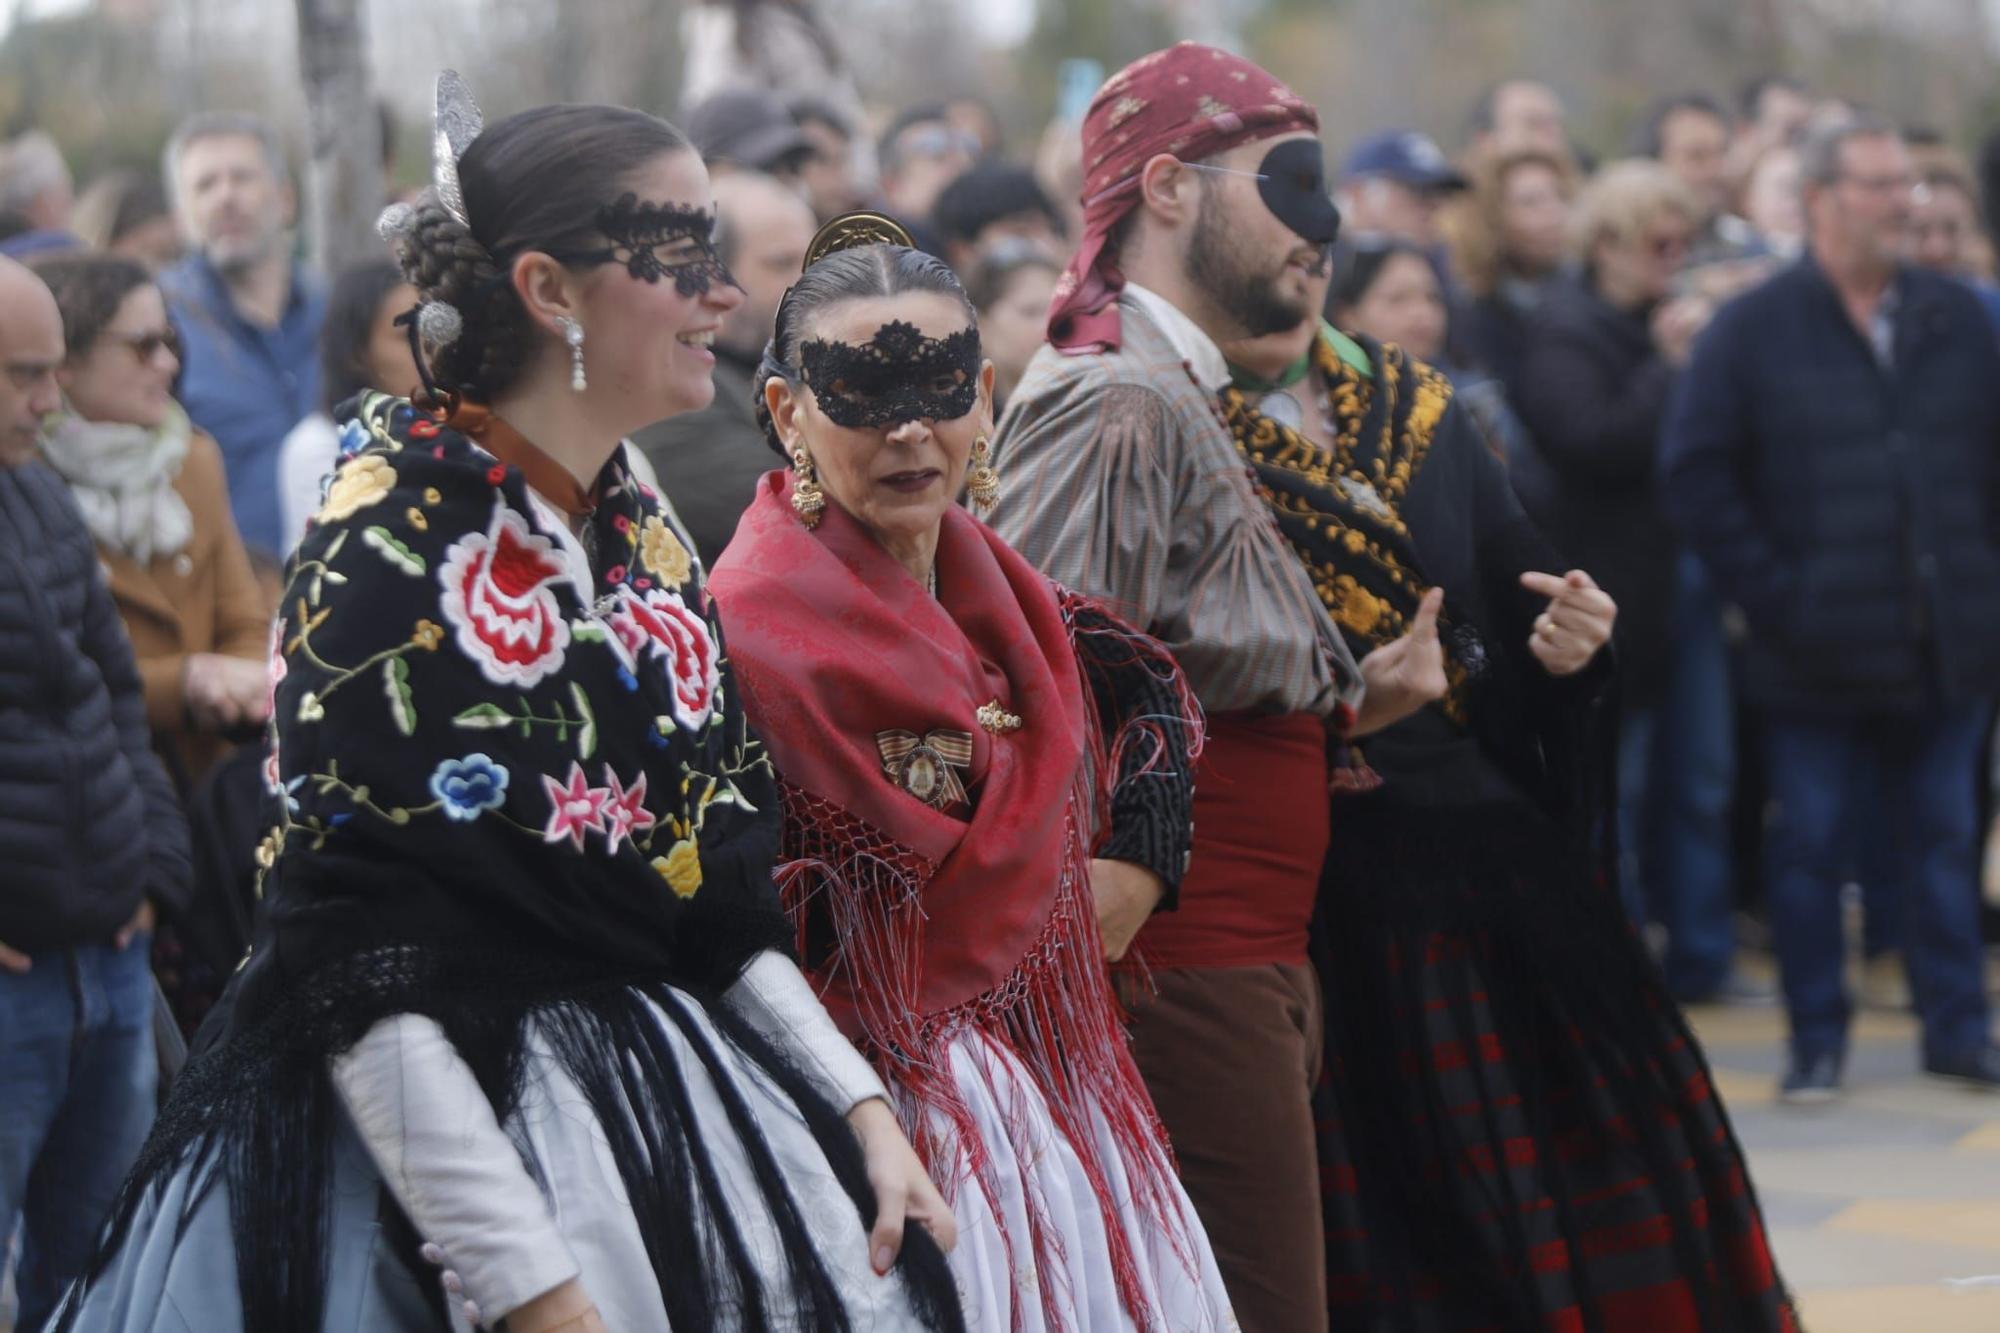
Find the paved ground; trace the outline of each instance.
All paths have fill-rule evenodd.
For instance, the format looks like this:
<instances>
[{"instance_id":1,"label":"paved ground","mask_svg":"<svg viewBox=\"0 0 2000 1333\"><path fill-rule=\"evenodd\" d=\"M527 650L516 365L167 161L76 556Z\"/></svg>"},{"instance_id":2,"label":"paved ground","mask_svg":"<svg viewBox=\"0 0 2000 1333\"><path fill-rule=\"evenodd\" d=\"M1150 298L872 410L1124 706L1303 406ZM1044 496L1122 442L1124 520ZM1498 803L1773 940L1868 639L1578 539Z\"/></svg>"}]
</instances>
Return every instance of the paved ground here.
<instances>
[{"instance_id":1,"label":"paved ground","mask_svg":"<svg viewBox=\"0 0 2000 1333\"><path fill-rule=\"evenodd\" d=\"M1774 1008L1691 1011L1751 1162L1782 1271L1799 1297L1807 1333L2000 1333L2000 1095L1971 1092L1925 1079L1918 1071L1915 1023L1901 1014L1863 1013L1853 1034L1846 1097L1829 1107L1790 1108L1774 1101L1784 1033L1782 1013Z\"/></svg>"}]
</instances>

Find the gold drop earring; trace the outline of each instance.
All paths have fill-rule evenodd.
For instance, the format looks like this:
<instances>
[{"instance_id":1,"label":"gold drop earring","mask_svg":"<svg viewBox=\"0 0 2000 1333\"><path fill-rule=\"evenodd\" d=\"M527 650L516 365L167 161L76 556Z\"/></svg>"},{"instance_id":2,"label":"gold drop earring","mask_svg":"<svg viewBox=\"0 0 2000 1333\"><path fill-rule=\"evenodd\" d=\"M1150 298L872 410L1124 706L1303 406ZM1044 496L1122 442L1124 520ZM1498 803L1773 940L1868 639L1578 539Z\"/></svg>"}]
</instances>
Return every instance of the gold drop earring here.
<instances>
[{"instance_id":1,"label":"gold drop earring","mask_svg":"<svg viewBox=\"0 0 2000 1333\"><path fill-rule=\"evenodd\" d=\"M794 447L791 456L794 481L791 505L802 523L808 530L816 527L825 506L824 492L815 478L812 461L804 446L800 444Z\"/></svg>"},{"instance_id":2,"label":"gold drop earring","mask_svg":"<svg viewBox=\"0 0 2000 1333\"><path fill-rule=\"evenodd\" d=\"M986 435L982 434L976 437L971 455L971 466L967 481L967 493L974 506L982 512L990 510L997 502L999 491L999 478L990 461L990 444Z\"/></svg>"}]
</instances>

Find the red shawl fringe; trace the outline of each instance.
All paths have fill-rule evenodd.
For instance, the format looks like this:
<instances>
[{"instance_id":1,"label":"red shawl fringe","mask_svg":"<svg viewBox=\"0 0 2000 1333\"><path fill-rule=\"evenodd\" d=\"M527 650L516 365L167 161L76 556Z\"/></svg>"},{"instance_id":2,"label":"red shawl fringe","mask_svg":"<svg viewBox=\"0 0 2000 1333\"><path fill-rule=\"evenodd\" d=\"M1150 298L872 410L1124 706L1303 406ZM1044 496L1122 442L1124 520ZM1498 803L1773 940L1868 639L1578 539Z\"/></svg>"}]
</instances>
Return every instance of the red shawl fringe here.
<instances>
[{"instance_id":1,"label":"red shawl fringe","mask_svg":"<svg viewBox=\"0 0 2000 1333\"><path fill-rule=\"evenodd\" d=\"M1200 708L1182 683L1178 719L1131 718L1107 739L1091 707L1087 757L1071 790L1055 907L1041 935L999 986L955 1008L925 1016L917 1002L925 934L923 891L937 866L847 811L782 781L786 837L777 880L808 960L832 945L832 957L816 978L845 974L862 1030L857 1041L887 1081L915 1148L949 1203L965 1183L984 1191L1016 1274L1031 1255L1047 1321L1059 1327L1065 1300L1053 1283L1063 1271L1063 1240L1033 1188L1026 1189L1029 1236L1008 1235L995 1159L952 1073L949 1050L968 1029L1017 1057L1042 1093L1054 1123L1079 1158L1100 1204L1122 1302L1141 1330L1164 1328L1163 1312L1147 1310L1128 1232L1172 1219L1168 1233L1181 1236L1183 1211L1171 1148L1127 1045L1123 1016L1109 983L1088 880L1093 831L1108 824L1111 781L1135 746L1151 748L1129 779L1167 761L1171 720L1200 753ZM1079 626L1073 613L1080 599L1059 593L1089 694L1087 660L1127 669L1136 661L1166 679L1178 676L1164 649L1126 633ZM1013 1156L1026 1165L1043 1155L1029 1133L1027 1107L1018 1106L1006 1117ZM1114 1196L1096 1122L1107 1125L1129 1193ZM1198 1256L1186 1251L1177 1257L1194 1272ZM812 937L830 928L831 941Z\"/></svg>"}]
</instances>

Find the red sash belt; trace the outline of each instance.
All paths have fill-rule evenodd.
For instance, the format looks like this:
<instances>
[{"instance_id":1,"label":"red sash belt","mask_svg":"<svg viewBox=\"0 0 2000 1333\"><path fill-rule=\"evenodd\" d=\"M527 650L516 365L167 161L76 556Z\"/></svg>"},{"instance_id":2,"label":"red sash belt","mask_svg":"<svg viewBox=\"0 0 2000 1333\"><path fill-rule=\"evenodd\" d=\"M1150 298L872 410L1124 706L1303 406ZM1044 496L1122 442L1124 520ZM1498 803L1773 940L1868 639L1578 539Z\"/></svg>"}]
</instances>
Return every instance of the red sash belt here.
<instances>
[{"instance_id":1,"label":"red sash belt","mask_svg":"<svg viewBox=\"0 0 2000 1333\"><path fill-rule=\"evenodd\" d=\"M1209 716L1207 744L1196 776L1193 855L1181 888L1178 911L1156 915L1137 937L1141 957L1154 967L1217 967L1306 962L1308 927L1329 842L1330 804L1325 720L1308 713L1265 715L1235 713Z\"/></svg>"}]
</instances>

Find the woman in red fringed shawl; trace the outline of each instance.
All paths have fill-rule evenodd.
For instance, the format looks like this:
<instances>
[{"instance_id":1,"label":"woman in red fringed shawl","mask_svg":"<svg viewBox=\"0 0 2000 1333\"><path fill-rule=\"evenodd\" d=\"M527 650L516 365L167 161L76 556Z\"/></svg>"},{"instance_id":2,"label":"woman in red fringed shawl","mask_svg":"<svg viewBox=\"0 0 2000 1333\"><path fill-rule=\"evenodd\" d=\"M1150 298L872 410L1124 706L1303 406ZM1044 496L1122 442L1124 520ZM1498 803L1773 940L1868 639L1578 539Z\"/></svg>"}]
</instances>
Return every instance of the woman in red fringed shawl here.
<instances>
[{"instance_id":1,"label":"woman in red fringed shawl","mask_svg":"<svg viewBox=\"0 0 2000 1333\"><path fill-rule=\"evenodd\" d=\"M987 454L992 378L964 292L941 262L838 220L783 304L759 380L759 413L793 470L768 475L712 579L746 702L778 770L785 815L780 882L807 971L837 1022L874 1062L960 1226L952 1263L971 1328L995 1330L1205 1330L1235 1326L1208 1243L1177 1179L1163 1132L1129 1054L1104 968L1178 881L1186 856L1199 717L1166 651L1048 580L954 502L964 484L976 503L994 490Z\"/></svg>"}]
</instances>

